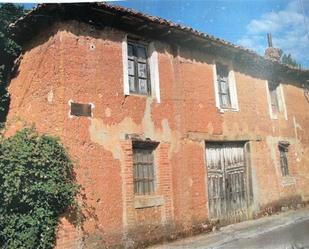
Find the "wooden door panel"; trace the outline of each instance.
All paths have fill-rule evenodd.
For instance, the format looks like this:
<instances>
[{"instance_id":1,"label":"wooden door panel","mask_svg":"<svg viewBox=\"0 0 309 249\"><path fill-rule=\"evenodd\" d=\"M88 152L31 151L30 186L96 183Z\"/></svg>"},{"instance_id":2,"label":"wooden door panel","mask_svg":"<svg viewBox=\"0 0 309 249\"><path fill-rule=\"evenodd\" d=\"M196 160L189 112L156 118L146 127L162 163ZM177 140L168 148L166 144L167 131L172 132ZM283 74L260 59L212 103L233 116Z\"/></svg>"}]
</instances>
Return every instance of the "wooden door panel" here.
<instances>
[{"instance_id":1,"label":"wooden door panel","mask_svg":"<svg viewBox=\"0 0 309 249\"><path fill-rule=\"evenodd\" d=\"M206 161L208 178L209 217L218 219L237 220L246 218L247 209L246 188L247 190L246 181L246 168L244 156L244 143L206 143Z\"/></svg>"}]
</instances>

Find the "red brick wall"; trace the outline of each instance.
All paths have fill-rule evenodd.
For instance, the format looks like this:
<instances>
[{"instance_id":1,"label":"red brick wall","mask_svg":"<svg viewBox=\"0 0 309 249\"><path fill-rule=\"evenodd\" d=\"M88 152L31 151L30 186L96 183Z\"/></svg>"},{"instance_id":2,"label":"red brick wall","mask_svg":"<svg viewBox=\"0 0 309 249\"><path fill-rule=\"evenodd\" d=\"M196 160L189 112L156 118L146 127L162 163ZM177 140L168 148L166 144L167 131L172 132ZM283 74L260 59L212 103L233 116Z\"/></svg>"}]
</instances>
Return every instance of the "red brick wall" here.
<instances>
[{"instance_id":1,"label":"red brick wall","mask_svg":"<svg viewBox=\"0 0 309 249\"><path fill-rule=\"evenodd\" d=\"M75 162L75 169L78 181L83 187L86 220L82 227L74 227L65 217L61 219L58 233L57 248L100 248L103 244L113 245L117 244L136 245L137 241L157 238L164 234L171 234L176 231L190 230L193 225L203 222L208 218L208 211L205 156L205 140L250 140L251 148L251 162L254 198L256 207L266 205L282 198L287 198L296 194L308 199L308 147L309 139L306 133L309 123L307 111L308 105L300 88L291 84L284 86L285 99L288 115L288 121L281 117L277 120L270 120L265 84L264 80L252 78L244 72L235 72L240 111L221 113L216 109L213 79L213 57L199 50L193 52L187 49L175 47L156 41L159 57L160 87L161 103L150 97L132 95L125 98L123 91L123 78L121 42L124 36L123 32L107 28L93 31L89 26L75 22L54 25L49 32L43 33L29 44L24 53L19 68L10 85L11 103L7 127L7 136L26 124L34 123L40 132L59 136ZM163 205L136 209L133 187L133 174L132 143L130 139L126 139L126 134L136 134L160 142L155 152L157 177L156 195L164 200ZM289 156L291 179L296 182L285 187L281 175L277 147L279 140L287 140L291 142ZM94 103L93 118L69 118L69 100L84 103Z\"/></svg>"},{"instance_id":2,"label":"red brick wall","mask_svg":"<svg viewBox=\"0 0 309 249\"><path fill-rule=\"evenodd\" d=\"M254 167L256 184L254 185L256 202L262 207L268 204L284 199L294 198L298 196L305 198L307 191L305 186L308 182L308 153L304 153L308 148L307 136L302 135L297 137L295 133L295 124L294 119L301 123L301 128L297 128L302 134L308 127L304 120L308 120L308 115L305 110L309 104L304 96L304 90L299 86L294 83L289 83L283 86L284 97L286 105L287 115L287 120L282 112L277 119L271 119L269 112L267 93L267 86L264 79L255 79L240 72L235 73L240 112L229 112L222 114L224 121L224 129L223 134L230 137L237 136L261 141L252 141L252 167ZM289 161L290 177L282 177L280 165L278 145L279 141L290 141L288 157Z\"/></svg>"}]
</instances>

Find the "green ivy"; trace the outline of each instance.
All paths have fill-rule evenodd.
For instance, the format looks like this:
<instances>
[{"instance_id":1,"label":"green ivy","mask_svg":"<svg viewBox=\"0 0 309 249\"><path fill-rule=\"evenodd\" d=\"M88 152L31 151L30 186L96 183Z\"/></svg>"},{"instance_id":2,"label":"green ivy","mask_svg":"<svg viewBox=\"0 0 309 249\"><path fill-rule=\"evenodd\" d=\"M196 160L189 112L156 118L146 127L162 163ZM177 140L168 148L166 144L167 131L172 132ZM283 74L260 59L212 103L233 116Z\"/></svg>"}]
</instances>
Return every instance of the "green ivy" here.
<instances>
[{"instance_id":1,"label":"green ivy","mask_svg":"<svg viewBox=\"0 0 309 249\"><path fill-rule=\"evenodd\" d=\"M9 31L9 25L14 22L25 14L25 12L22 6L10 3L0 3L0 129L4 126L10 103L10 98L7 89L10 79L10 75L12 67L14 63L15 58L19 55L22 49L20 45L16 43Z\"/></svg>"},{"instance_id":2,"label":"green ivy","mask_svg":"<svg viewBox=\"0 0 309 249\"><path fill-rule=\"evenodd\" d=\"M46 135L40 135L32 128L25 128L9 138L2 138L0 142L0 242L0 248L13 249L42 249L53 248L54 244L59 215L77 208L76 197L79 188L75 181L73 166L68 154L57 138Z\"/></svg>"}]
</instances>

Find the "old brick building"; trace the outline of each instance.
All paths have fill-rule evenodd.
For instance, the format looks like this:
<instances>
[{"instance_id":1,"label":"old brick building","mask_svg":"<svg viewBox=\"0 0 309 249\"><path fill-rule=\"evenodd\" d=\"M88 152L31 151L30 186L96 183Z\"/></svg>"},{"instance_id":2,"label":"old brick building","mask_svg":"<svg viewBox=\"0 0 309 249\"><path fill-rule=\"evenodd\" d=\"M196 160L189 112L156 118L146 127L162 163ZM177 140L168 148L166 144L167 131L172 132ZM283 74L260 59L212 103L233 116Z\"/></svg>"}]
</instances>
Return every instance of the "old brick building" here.
<instances>
[{"instance_id":1,"label":"old brick building","mask_svg":"<svg viewBox=\"0 0 309 249\"><path fill-rule=\"evenodd\" d=\"M191 231L195 227L204 226L208 220L217 219L233 222L252 217L266 209L309 200L309 117L308 70L299 70L262 57L251 51L165 20L117 7L94 3L90 4L46 4L38 7L12 26L12 32L24 48L10 85L11 103L7 121L7 133L11 134L24 125L34 123L40 132L59 136L68 149L74 161L78 181L84 188L85 199L81 200L87 218L82 225L74 225L65 214L60 220L57 243L57 248L100 248L118 245L134 246L137 242L153 240Z\"/></svg>"}]
</instances>

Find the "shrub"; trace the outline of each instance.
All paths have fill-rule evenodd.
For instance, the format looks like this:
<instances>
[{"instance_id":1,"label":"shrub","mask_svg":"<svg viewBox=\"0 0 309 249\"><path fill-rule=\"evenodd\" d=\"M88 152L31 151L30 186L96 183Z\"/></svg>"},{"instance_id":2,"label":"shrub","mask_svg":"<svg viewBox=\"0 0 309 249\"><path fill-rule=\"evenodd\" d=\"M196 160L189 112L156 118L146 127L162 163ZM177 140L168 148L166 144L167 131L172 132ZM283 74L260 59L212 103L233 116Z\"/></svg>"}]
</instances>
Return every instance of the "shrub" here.
<instances>
[{"instance_id":1,"label":"shrub","mask_svg":"<svg viewBox=\"0 0 309 249\"><path fill-rule=\"evenodd\" d=\"M32 128L27 128L18 132L13 136L9 138L2 138L0 142L0 248L17 249L52 248L54 244L57 225L59 215L77 206L75 198L78 191L78 187L74 180L73 165L67 152L57 139L47 135L40 135Z\"/></svg>"}]
</instances>

